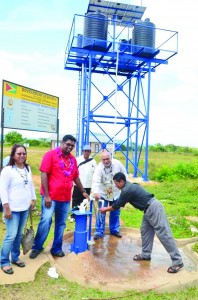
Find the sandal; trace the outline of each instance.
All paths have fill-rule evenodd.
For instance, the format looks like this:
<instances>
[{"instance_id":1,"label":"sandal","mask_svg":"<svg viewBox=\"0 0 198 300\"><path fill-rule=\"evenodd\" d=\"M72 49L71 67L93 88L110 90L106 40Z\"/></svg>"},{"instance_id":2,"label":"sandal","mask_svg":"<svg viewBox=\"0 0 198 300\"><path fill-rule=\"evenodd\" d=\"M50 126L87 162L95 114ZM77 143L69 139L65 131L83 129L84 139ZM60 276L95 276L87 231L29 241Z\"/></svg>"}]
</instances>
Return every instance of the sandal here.
<instances>
[{"instance_id":1,"label":"sandal","mask_svg":"<svg viewBox=\"0 0 198 300\"><path fill-rule=\"evenodd\" d=\"M21 268L24 267L25 267L25 263L20 261L13 262L12 260L12 264L16 265Z\"/></svg>"},{"instance_id":2,"label":"sandal","mask_svg":"<svg viewBox=\"0 0 198 300\"><path fill-rule=\"evenodd\" d=\"M139 255L135 255L133 258L133 260L138 261L143 261L141 260L150 261L151 260L151 256L150 258L144 258L140 255L142 254L137 254Z\"/></svg>"},{"instance_id":3,"label":"sandal","mask_svg":"<svg viewBox=\"0 0 198 300\"><path fill-rule=\"evenodd\" d=\"M167 271L169 273L177 273L180 269L181 268L185 265L182 263L181 264L175 265L170 266Z\"/></svg>"},{"instance_id":4,"label":"sandal","mask_svg":"<svg viewBox=\"0 0 198 300\"><path fill-rule=\"evenodd\" d=\"M0 268L4 271L3 272L10 275L14 273L13 269L11 268L7 269L3 269L5 268L3 267Z\"/></svg>"}]
</instances>

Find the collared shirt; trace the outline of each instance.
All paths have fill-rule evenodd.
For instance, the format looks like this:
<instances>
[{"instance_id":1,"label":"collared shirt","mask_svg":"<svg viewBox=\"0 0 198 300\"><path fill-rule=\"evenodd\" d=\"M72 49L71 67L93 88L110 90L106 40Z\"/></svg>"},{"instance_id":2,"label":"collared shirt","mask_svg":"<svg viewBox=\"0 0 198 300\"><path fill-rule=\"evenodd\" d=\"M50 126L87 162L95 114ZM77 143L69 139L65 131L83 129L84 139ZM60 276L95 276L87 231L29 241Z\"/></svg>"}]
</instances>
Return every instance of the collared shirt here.
<instances>
[{"instance_id":1,"label":"collared shirt","mask_svg":"<svg viewBox=\"0 0 198 300\"><path fill-rule=\"evenodd\" d=\"M119 199L112 205L113 209L119 209L120 207L124 207L128 202L136 208L142 211L146 208L147 203L154 197L154 194L152 194L148 192L140 185L136 183L131 183L128 181L126 181L126 183L122 189Z\"/></svg>"},{"instance_id":2,"label":"collared shirt","mask_svg":"<svg viewBox=\"0 0 198 300\"><path fill-rule=\"evenodd\" d=\"M84 188L91 188L92 182L92 178L95 170L97 166L95 159L92 159L92 160L85 163L79 166L79 164L86 161L84 158L84 156L83 155L76 158L79 172L79 176L82 184ZM91 158L90 156L89 158Z\"/></svg>"},{"instance_id":3,"label":"collared shirt","mask_svg":"<svg viewBox=\"0 0 198 300\"><path fill-rule=\"evenodd\" d=\"M95 195L97 193L106 200L111 201L115 200L119 197L120 193L120 191L115 185L113 181L113 177L117 172L121 172L124 173L127 178L127 175L126 170L122 163L116 159L112 159L112 161L110 167L105 167L103 163L101 161L97 166L93 176L92 187L92 191Z\"/></svg>"},{"instance_id":4,"label":"collared shirt","mask_svg":"<svg viewBox=\"0 0 198 300\"><path fill-rule=\"evenodd\" d=\"M58 155L56 149L55 149L48 151L43 157L40 167L40 171L44 172L48 174L48 184L49 194L51 199L54 200L63 201L61 202L70 201L71 199L71 193L73 185L73 180L79 177L79 174L76 159L70 152L67 157L68 158L74 163L71 174L68 170L68 176L64 175L63 171L64 171L61 166L61 160L62 160ZM43 190L41 185L41 192L42 196L44 194Z\"/></svg>"}]
</instances>

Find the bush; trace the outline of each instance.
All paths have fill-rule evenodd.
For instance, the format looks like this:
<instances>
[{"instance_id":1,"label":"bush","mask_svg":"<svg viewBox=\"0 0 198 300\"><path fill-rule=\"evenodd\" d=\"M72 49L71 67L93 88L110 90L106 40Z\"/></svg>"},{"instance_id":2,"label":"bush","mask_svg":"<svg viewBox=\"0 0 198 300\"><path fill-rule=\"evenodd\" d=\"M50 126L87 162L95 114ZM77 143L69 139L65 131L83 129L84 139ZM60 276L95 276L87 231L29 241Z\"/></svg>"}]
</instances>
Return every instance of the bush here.
<instances>
[{"instance_id":1,"label":"bush","mask_svg":"<svg viewBox=\"0 0 198 300\"><path fill-rule=\"evenodd\" d=\"M5 135L5 142L10 143L8 144L14 145L15 143L20 144L24 143L23 142L23 138L21 134L16 131L13 131L9 132L9 133Z\"/></svg>"},{"instance_id":2,"label":"bush","mask_svg":"<svg viewBox=\"0 0 198 300\"><path fill-rule=\"evenodd\" d=\"M166 180L171 181L188 178L191 179L197 179L198 177L198 164L187 163L179 162L177 165L171 168L165 165L160 169L156 172L155 176L156 180L161 181L161 182Z\"/></svg>"},{"instance_id":3,"label":"bush","mask_svg":"<svg viewBox=\"0 0 198 300\"><path fill-rule=\"evenodd\" d=\"M27 139L26 142L27 143L31 146L36 147L49 147L50 149L50 142L47 141L43 139L36 140L34 139Z\"/></svg>"}]
</instances>

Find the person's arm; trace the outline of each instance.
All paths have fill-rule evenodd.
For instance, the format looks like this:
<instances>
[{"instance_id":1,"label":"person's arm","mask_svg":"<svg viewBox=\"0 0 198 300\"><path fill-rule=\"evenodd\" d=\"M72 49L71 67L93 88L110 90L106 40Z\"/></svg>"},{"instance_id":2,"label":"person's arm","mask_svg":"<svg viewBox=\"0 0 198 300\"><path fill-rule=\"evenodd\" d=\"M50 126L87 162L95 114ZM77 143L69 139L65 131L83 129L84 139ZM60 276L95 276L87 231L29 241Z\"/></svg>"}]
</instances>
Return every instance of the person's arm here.
<instances>
[{"instance_id":1,"label":"person's arm","mask_svg":"<svg viewBox=\"0 0 198 300\"><path fill-rule=\"evenodd\" d=\"M86 191L83 186L81 182L79 177L78 177L74 179L74 183L75 183L78 189L79 189L83 196L84 197L89 200L90 200L90 198L88 194L87 195Z\"/></svg>"},{"instance_id":2,"label":"person's arm","mask_svg":"<svg viewBox=\"0 0 198 300\"><path fill-rule=\"evenodd\" d=\"M101 197L100 193L101 191L101 180L102 176L101 169L101 164L99 164L96 168L93 175L92 182L92 189L91 187L92 192L94 195L95 200L99 200Z\"/></svg>"},{"instance_id":3,"label":"person's arm","mask_svg":"<svg viewBox=\"0 0 198 300\"><path fill-rule=\"evenodd\" d=\"M31 179L31 194L32 198L30 208L31 206L32 211L33 210L36 204L36 197L35 188L33 183L32 174L30 166L27 168L29 168L29 172Z\"/></svg>"},{"instance_id":4,"label":"person's arm","mask_svg":"<svg viewBox=\"0 0 198 300\"><path fill-rule=\"evenodd\" d=\"M113 211L114 210L112 206L107 206L109 207L102 207L99 209L100 213L106 213L108 211Z\"/></svg>"},{"instance_id":5,"label":"person's arm","mask_svg":"<svg viewBox=\"0 0 198 300\"><path fill-rule=\"evenodd\" d=\"M47 208L50 208L52 203L52 201L49 194L48 181L48 174L45 172L41 172L41 182L43 189L44 193L44 197L45 205Z\"/></svg>"},{"instance_id":6,"label":"person's arm","mask_svg":"<svg viewBox=\"0 0 198 300\"><path fill-rule=\"evenodd\" d=\"M11 219L12 217L12 212L8 203L4 203L6 204L3 204L3 209L4 217L7 219Z\"/></svg>"},{"instance_id":7,"label":"person's arm","mask_svg":"<svg viewBox=\"0 0 198 300\"><path fill-rule=\"evenodd\" d=\"M1 172L0 184L1 200L3 206L4 216L7 219L11 219L12 217L12 211L11 211L8 199L8 191L11 178L11 176L10 171L11 173L10 167L5 167Z\"/></svg>"},{"instance_id":8,"label":"person's arm","mask_svg":"<svg viewBox=\"0 0 198 300\"><path fill-rule=\"evenodd\" d=\"M36 204L36 199L32 199L31 201L31 205L30 206L32 210L33 210Z\"/></svg>"}]
</instances>

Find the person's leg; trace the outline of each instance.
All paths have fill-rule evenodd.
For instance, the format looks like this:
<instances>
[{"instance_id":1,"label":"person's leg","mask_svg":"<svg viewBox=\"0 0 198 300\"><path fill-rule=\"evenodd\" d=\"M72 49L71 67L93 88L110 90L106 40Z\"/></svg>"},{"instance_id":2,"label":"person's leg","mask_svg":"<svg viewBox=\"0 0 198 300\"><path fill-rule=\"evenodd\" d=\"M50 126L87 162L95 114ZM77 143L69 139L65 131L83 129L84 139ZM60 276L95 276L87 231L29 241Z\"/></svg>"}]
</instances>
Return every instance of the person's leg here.
<instances>
[{"instance_id":1,"label":"person's leg","mask_svg":"<svg viewBox=\"0 0 198 300\"><path fill-rule=\"evenodd\" d=\"M141 257L146 259L150 259L152 250L153 248L153 244L155 232L153 228L149 223L144 214L142 221L141 228L140 227L142 243L142 248Z\"/></svg>"},{"instance_id":2,"label":"person's leg","mask_svg":"<svg viewBox=\"0 0 198 300\"><path fill-rule=\"evenodd\" d=\"M72 208L79 206L81 202L82 202L84 198L82 194L78 188L78 187L74 185L73 193L72 198Z\"/></svg>"},{"instance_id":3,"label":"person's leg","mask_svg":"<svg viewBox=\"0 0 198 300\"><path fill-rule=\"evenodd\" d=\"M149 222L153 227L158 238L166 250L169 254L171 258L173 265L178 265L182 264L182 258L180 254L175 241L173 237L172 232L170 228L164 208L162 204L156 200L154 200L151 204L147 210L146 215L147 218L149 218Z\"/></svg>"},{"instance_id":4,"label":"person's leg","mask_svg":"<svg viewBox=\"0 0 198 300\"><path fill-rule=\"evenodd\" d=\"M25 210L27 211L17 212L18 215L19 213L19 221L17 234L13 243L13 245L11 251L11 260L12 262L16 262L19 261L20 251L21 240L23 231L27 221L29 210ZM13 214L15 214L14 212Z\"/></svg>"},{"instance_id":5,"label":"person's leg","mask_svg":"<svg viewBox=\"0 0 198 300\"><path fill-rule=\"evenodd\" d=\"M97 219L96 217L95 231L94 236L95 237L102 237L104 236L105 228L105 223L106 213L102 214L101 214L98 209ZM98 208L99 210L102 206L102 202L100 201L98 201ZM104 207L107 207L108 205L108 201L106 200L104 200Z\"/></svg>"},{"instance_id":6,"label":"person's leg","mask_svg":"<svg viewBox=\"0 0 198 300\"><path fill-rule=\"evenodd\" d=\"M52 204L50 208L46 208L45 204L44 203L44 198L42 195L42 212L41 217L37 230L32 249L37 251L40 252L43 250L43 245L46 239L47 239L48 233L49 233L52 221L52 217L55 209L55 201L52 200Z\"/></svg>"},{"instance_id":7,"label":"person's leg","mask_svg":"<svg viewBox=\"0 0 198 300\"><path fill-rule=\"evenodd\" d=\"M111 211L109 215L109 226L110 232L111 234L115 234L119 233L120 229L120 209L112 211ZM109 205L114 205L112 204L116 201L113 201L109 202Z\"/></svg>"},{"instance_id":8,"label":"person's leg","mask_svg":"<svg viewBox=\"0 0 198 300\"><path fill-rule=\"evenodd\" d=\"M8 266L10 266L10 256L11 250L13 246L13 243L15 239L17 234L20 217L20 212L14 212L16 213L12 213L12 218L10 219L5 219L6 229L6 234L2 244L1 253L1 267Z\"/></svg>"},{"instance_id":9,"label":"person's leg","mask_svg":"<svg viewBox=\"0 0 198 300\"><path fill-rule=\"evenodd\" d=\"M54 239L53 244L51 249L51 253L54 254L58 253L58 252L62 251L62 246L64 230L66 226L66 221L70 208L70 202L68 201L66 202L54 201L55 203L55 220Z\"/></svg>"},{"instance_id":10,"label":"person's leg","mask_svg":"<svg viewBox=\"0 0 198 300\"><path fill-rule=\"evenodd\" d=\"M83 200L84 198L82 194L76 185L74 185L72 197L72 209L74 209L78 207ZM71 218L74 218L75 220L75 215L73 214L71 214Z\"/></svg>"}]
</instances>

